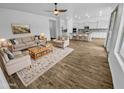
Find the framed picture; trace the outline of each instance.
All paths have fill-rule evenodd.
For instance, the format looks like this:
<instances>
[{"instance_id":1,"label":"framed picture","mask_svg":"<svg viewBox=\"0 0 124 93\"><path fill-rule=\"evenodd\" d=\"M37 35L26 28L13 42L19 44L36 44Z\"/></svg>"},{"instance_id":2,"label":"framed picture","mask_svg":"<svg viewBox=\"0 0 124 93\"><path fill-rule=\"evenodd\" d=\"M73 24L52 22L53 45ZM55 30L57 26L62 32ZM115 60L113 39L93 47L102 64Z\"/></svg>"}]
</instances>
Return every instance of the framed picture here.
<instances>
[{"instance_id":1,"label":"framed picture","mask_svg":"<svg viewBox=\"0 0 124 93\"><path fill-rule=\"evenodd\" d=\"M30 26L25 24L12 24L11 27L12 25L12 30L13 34L19 34L30 33Z\"/></svg>"}]
</instances>

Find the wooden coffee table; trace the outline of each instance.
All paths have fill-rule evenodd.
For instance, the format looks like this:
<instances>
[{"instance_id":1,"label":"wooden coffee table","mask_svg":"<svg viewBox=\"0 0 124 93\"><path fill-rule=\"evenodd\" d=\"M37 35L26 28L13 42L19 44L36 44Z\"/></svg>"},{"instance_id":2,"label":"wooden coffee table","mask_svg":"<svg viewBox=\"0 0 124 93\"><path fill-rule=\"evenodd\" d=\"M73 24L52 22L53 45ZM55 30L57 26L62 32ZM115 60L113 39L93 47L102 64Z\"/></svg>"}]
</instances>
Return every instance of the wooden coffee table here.
<instances>
[{"instance_id":1,"label":"wooden coffee table","mask_svg":"<svg viewBox=\"0 0 124 93\"><path fill-rule=\"evenodd\" d=\"M30 56L34 59L36 59L40 57L53 51L53 46L51 44L47 44L49 45L46 45L46 47L42 47L44 46L30 48L28 49Z\"/></svg>"}]
</instances>

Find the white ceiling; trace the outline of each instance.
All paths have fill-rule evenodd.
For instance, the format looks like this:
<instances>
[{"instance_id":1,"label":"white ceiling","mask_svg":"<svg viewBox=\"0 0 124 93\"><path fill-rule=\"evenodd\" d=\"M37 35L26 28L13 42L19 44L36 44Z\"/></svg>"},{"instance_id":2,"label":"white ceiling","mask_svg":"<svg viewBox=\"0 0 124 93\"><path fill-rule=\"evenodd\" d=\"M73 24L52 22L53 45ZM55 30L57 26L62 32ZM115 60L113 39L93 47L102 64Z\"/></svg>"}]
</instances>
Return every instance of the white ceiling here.
<instances>
[{"instance_id":1,"label":"white ceiling","mask_svg":"<svg viewBox=\"0 0 124 93\"><path fill-rule=\"evenodd\" d=\"M112 7L116 4L110 3L59 3L58 6L58 8L63 9L67 9L69 10L65 13L62 13L61 16L65 18L66 16L66 18L70 18L71 16L76 19L80 19L82 18L86 19L85 18L103 15L107 13L107 11L111 9L111 7ZM4 8L16 10L21 11L28 12L36 14L50 16L55 17L52 13L46 12L44 11L46 10L50 10L54 9L54 4L50 3L0 3L0 8ZM104 13L105 11L106 13Z\"/></svg>"}]
</instances>

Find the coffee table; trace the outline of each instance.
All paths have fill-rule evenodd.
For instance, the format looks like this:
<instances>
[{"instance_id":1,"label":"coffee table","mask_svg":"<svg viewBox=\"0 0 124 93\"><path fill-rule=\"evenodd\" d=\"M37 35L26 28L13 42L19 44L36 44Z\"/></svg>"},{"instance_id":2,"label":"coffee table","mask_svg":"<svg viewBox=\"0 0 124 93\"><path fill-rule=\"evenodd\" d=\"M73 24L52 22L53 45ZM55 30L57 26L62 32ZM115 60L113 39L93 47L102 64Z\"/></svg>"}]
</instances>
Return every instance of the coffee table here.
<instances>
[{"instance_id":1,"label":"coffee table","mask_svg":"<svg viewBox=\"0 0 124 93\"><path fill-rule=\"evenodd\" d=\"M35 60L44 55L49 53L53 51L53 46L50 44L49 44L44 47L42 46L30 48L28 49L29 53L29 54L31 57L32 58Z\"/></svg>"}]
</instances>

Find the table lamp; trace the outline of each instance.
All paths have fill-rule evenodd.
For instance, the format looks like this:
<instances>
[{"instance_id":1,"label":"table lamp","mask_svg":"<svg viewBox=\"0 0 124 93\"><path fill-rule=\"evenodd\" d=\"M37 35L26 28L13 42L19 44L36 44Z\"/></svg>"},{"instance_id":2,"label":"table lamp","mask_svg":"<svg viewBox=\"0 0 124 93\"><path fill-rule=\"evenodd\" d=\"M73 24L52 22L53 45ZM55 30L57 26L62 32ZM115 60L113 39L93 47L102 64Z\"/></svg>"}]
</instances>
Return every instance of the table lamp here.
<instances>
[{"instance_id":1,"label":"table lamp","mask_svg":"<svg viewBox=\"0 0 124 93\"><path fill-rule=\"evenodd\" d=\"M0 41L0 47L2 47L4 42L7 41L5 39L1 38Z\"/></svg>"},{"instance_id":2,"label":"table lamp","mask_svg":"<svg viewBox=\"0 0 124 93\"><path fill-rule=\"evenodd\" d=\"M9 47L13 45L5 39L3 38L1 39L0 40L0 47Z\"/></svg>"},{"instance_id":3,"label":"table lamp","mask_svg":"<svg viewBox=\"0 0 124 93\"><path fill-rule=\"evenodd\" d=\"M40 39L44 39L45 38L45 34L43 33L40 34Z\"/></svg>"}]
</instances>

